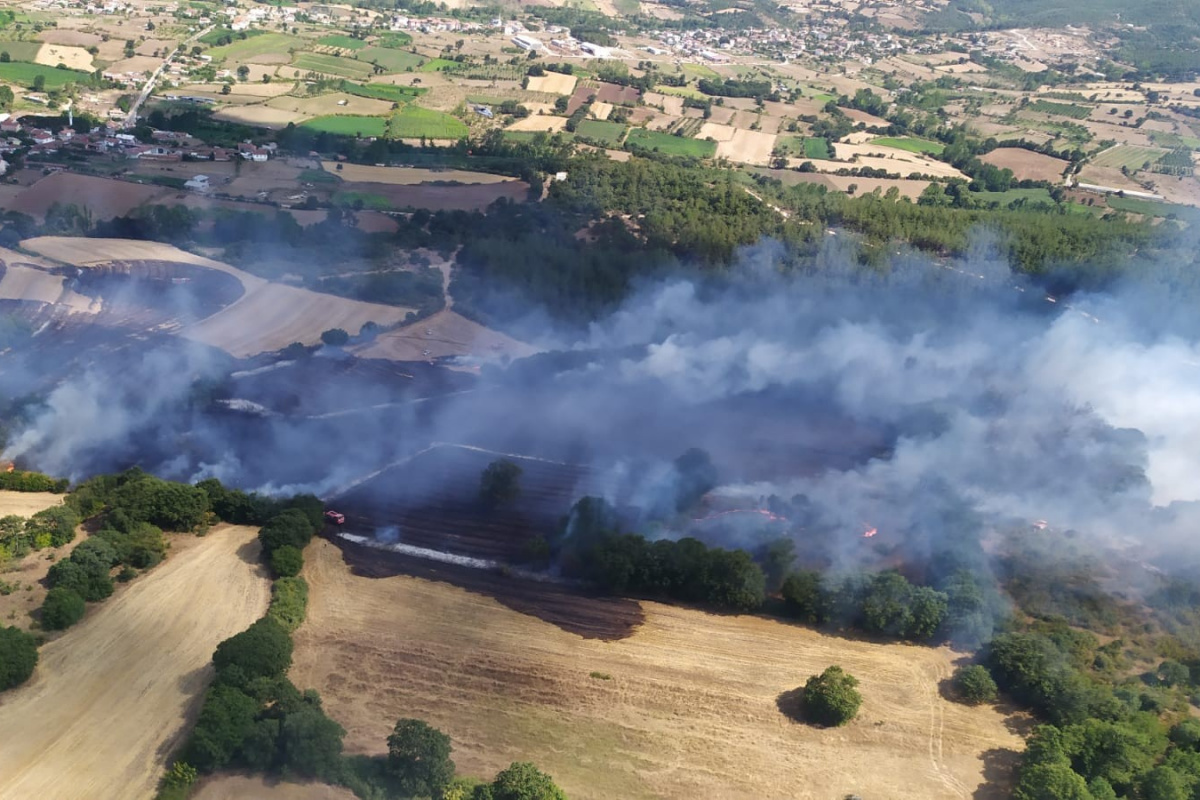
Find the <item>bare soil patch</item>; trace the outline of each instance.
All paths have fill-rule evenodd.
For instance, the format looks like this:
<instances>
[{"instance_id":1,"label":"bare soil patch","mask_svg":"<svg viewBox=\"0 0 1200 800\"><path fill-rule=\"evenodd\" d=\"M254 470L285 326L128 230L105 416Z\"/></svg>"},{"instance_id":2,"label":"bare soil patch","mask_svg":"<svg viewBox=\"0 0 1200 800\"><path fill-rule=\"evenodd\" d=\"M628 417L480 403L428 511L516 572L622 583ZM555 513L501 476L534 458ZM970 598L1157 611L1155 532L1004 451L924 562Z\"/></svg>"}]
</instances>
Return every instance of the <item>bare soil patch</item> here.
<instances>
[{"instance_id":1,"label":"bare soil patch","mask_svg":"<svg viewBox=\"0 0 1200 800\"><path fill-rule=\"evenodd\" d=\"M371 580L354 576L334 545L321 539L307 549L305 575L311 586L308 620L297 633L293 682L320 690L328 713L346 727L349 752L382 754L390 727L401 716L420 717L450 734L461 771L488 777L514 760L535 760L574 798L830 798L852 793L905 800L967 797L983 782L984 753L1024 747L997 710L953 705L940 698L937 685L952 672L955 656L947 650L844 640L768 619L716 615L645 602L645 622L628 638L614 642L581 638L469 590L406 576ZM776 707L777 698L831 664L839 664L860 679L865 702L859 720L834 732L791 723Z\"/></svg>"},{"instance_id":2,"label":"bare soil patch","mask_svg":"<svg viewBox=\"0 0 1200 800\"><path fill-rule=\"evenodd\" d=\"M104 178L60 172L44 178L24 191L14 204L12 209L42 220L53 203L71 203L88 208L94 219L105 220L124 215L163 192L161 187L151 186Z\"/></svg>"},{"instance_id":3,"label":"bare soil patch","mask_svg":"<svg viewBox=\"0 0 1200 800\"><path fill-rule=\"evenodd\" d=\"M1069 164L1065 160L1019 148L999 148L983 156L981 160L996 167L1011 169L1018 180L1038 180L1056 183L1061 182L1063 173Z\"/></svg>"},{"instance_id":4,"label":"bare soil patch","mask_svg":"<svg viewBox=\"0 0 1200 800\"><path fill-rule=\"evenodd\" d=\"M134 57L117 61L109 66L107 71L118 73L124 73L128 72L135 73L152 72L158 68L161 64L163 60L149 56L134 56Z\"/></svg>"},{"instance_id":5,"label":"bare soil patch","mask_svg":"<svg viewBox=\"0 0 1200 800\"><path fill-rule=\"evenodd\" d=\"M256 529L218 525L202 540L178 553L107 602L94 608L85 621L42 648L39 666L31 682L0 699L0 796L74 798L119 797L152 797L165 765L165 753L178 740L210 677L210 659L216 643L245 628L265 611L269 595L269 581L257 563Z\"/></svg>"},{"instance_id":6,"label":"bare soil patch","mask_svg":"<svg viewBox=\"0 0 1200 800\"><path fill-rule=\"evenodd\" d=\"M53 44L86 47L100 44L102 40L101 36L97 34L74 30L68 30L60 28L52 28L42 32L38 37L42 42Z\"/></svg>"},{"instance_id":7,"label":"bare soil patch","mask_svg":"<svg viewBox=\"0 0 1200 800\"><path fill-rule=\"evenodd\" d=\"M281 96L268 101L267 106L298 113L313 117L332 114L348 114L370 116L378 116L388 114L392 108L393 103L376 99L359 97L342 93L334 93L310 98L296 98L289 95Z\"/></svg>"}]
</instances>

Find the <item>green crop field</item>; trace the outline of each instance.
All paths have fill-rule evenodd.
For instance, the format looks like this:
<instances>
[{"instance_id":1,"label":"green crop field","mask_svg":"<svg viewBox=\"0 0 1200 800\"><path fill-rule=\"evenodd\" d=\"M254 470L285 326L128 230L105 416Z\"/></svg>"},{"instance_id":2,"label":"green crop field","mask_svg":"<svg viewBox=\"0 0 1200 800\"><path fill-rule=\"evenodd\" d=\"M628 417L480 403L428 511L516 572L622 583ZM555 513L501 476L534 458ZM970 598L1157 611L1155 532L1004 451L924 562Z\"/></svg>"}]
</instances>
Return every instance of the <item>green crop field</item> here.
<instances>
[{"instance_id":1,"label":"green crop field","mask_svg":"<svg viewBox=\"0 0 1200 800\"><path fill-rule=\"evenodd\" d=\"M687 75L699 78L716 79L721 78L720 74L706 65L695 63L685 63L681 65L683 73Z\"/></svg>"},{"instance_id":2,"label":"green crop field","mask_svg":"<svg viewBox=\"0 0 1200 800\"><path fill-rule=\"evenodd\" d=\"M1155 217L1164 217L1172 215L1182 218L1194 219L1200 216L1200 211L1193 207L1141 199L1109 195L1107 199L1109 207L1121 211Z\"/></svg>"},{"instance_id":3,"label":"green crop field","mask_svg":"<svg viewBox=\"0 0 1200 800\"><path fill-rule=\"evenodd\" d=\"M350 191L340 191L334 193L331 199L332 203L338 206L379 210L388 210L392 207L387 197L373 193Z\"/></svg>"},{"instance_id":4,"label":"green crop field","mask_svg":"<svg viewBox=\"0 0 1200 800\"><path fill-rule=\"evenodd\" d=\"M79 71L21 62L0 62L0 81L31 87L38 75L45 77L45 89L59 89L68 83L78 83L92 77L87 73Z\"/></svg>"},{"instance_id":5,"label":"green crop field","mask_svg":"<svg viewBox=\"0 0 1200 800\"><path fill-rule=\"evenodd\" d=\"M302 182L306 182L318 184L337 184L342 182L342 179L333 173L327 172L321 169L303 169L297 178Z\"/></svg>"},{"instance_id":6,"label":"green crop field","mask_svg":"<svg viewBox=\"0 0 1200 800\"><path fill-rule=\"evenodd\" d=\"M707 96L699 92L696 88L687 86L679 87L663 85L657 85L653 91L664 94L700 99L707 99ZM576 74L579 74L577 69Z\"/></svg>"},{"instance_id":7,"label":"green crop field","mask_svg":"<svg viewBox=\"0 0 1200 800\"><path fill-rule=\"evenodd\" d=\"M41 42L7 41L0 41L0 52L7 52L13 61L33 62L34 61L41 46Z\"/></svg>"},{"instance_id":8,"label":"green crop field","mask_svg":"<svg viewBox=\"0 0 1200 800\"><path fill-rule=\"evenodd\" d=\"M243 40L235 41L230 44L213 48L207 52L214 60L225 59L243 61L266 55L286 55L292 50L302 47L307 43L302 39L281 33L265 33L258 36L252 36Z\"/></svg>"},{"instance_id":9,"label":"green crop field","mask_svg":"<svg viewBox=\"0 0 1200 800\"><path fill-rule=\"evenodd\" d=\"M1041 100L1035 100L1027 105L1024 109L1034 112L1068 117L1081 120L1087 118L1093 109L1086 107L1068 103L1064 103Z\"/></svg>"},{"instance_id":10,"label":"green crop field","mask_svg":"<svg viewBox=\"0 0 1200 800\"><path fill-rule=\"evenodd\" d=\"M545 135L548 138L552 136L560 137L566 141L570 141L574 139L574 134L564 131L548 134L544 132L518 131L503 131L503 138L508 141L527 143L533 141L536 137Z\"/></svg>"},{"instance_id":11,"label":"green crop field","mask_svg":"<svg viewBox=\"0 0 1200 800\"><path fill-rule=\"evenodd\" d=\"M420 65L419 72L433 72L444 71L460 66L457 62L441 58L433 58Z\"/></svg>"},{"instance_id":12,"label":"green crop field","mask_svg":"<svg viewBox=\"0 0 1200 800\"><path fill-rule=\"evenodd\" d=\"M348 50L358 50L367 46L364 41L349 36L338 34L333 34L320 37L316 40L316 44Z\"/></svg>"},{"instance_id":13,"label":"green crop field","mask_svg":"<svg viewBox=\"0 0 1200 800\"><path fill-rule=\"evenodd\" d=\"M679 137L669 134L656 131L651 131L644 128L635 128L630 131L625 143L630 146L636 146L650 150L657 150L662 153L670 155L678 155L698 157L710 157L715 154L717 146L716 142Z\"/></svg>"},{"instance_id":14,"label":"green crop field","mask_svg":"<svg viewBox=\"0 0 1200 800\"><path fill-rule=\"evenodd\" d=\"M1183 147L1194 150L1200 150L1200 138L1192 136L1183 136L1169 133L1159 132L1150 132L1150 138L1155 144L1170 148L1174 148Z\"/></svg>"},{"instance_id":15,"label":"green crop field","mask_svg":"<svg viewBox=\"0 0 1200 800\"><path fill-rule=\"evenodd\" d=\"M414 99L428 90L418 87L410 87L379 83L360 84L347 81L343 81L340 87L343 92L357 96L384 100L394 102L404 102Z\"/></svg>"},{"instance_id":16,"label":"green crop field","mask_svg":"<svg viewBox=\"0 0 1200 800\"><path fill-rule=\"evenodd\" d=\"M1125 166L1131 170L1142 170L1147 162L1154 164L1168 152L1162 149L1128 145L1119 145L1097 156L1092 163L1097 166L1120 169Z\"/></svg>"},{"instance_id":17,"label":"green crop field","mask_svg":"<svg viewBox=\"0 0 1200 800\"><path fill-rule=\"evenodd\" d=\"M469 131L465 123L443 112L409 105L403 108L388 120L387 134L391 138L396 138L459 139L466 136Z\"/></svg>"},{"instance_id":18,"label":"green crop field","mask_svg":"<svg viewBox=\"0 0 1200 800\"><path fill-rule=\"evenodd\" d=\"M924 154L940 154L946 146L938 142L908 137L881 137L868 142L871 144L903 150L908 152Z\"/></svg>"},{"instance_id":19,"label":"green crop field","mask_svg":"<svg viewBox=\"0 0 1200 800\"><path fill-rule=\"evenodd\" d=\"M394 32L385 35L378 40L378 46L388 48L403 48L412 44L412 37L406 33L400 32Z\"/></svg>"},{"instance_id":20,"label":"green crop field","mask_svg":"<svg viewBox=\"0 0 1200 800\"><path fill-rule=\"evenodd\" d=\"M997 202L1002 206L1006 206L1018 200L1025 200L1029 202L1052 202L1049 190L1045 188L1033 188L1029 189L1012 189L1001 192L971 192L969 197L982 201L991 202Z\"/></svg>"},{"instance_id":21,"label":"green crop field","mask_svg":"<svg viewBox=\"0 0 1200 800\"><path fill-rule=\"evenodd\" d=\"M357 60L307 52L300 52L293 58L292 65L301 69L340 77L362 79L369 77L372 73L371 65Z\"/></svg>"},{"instance_id":22,"label":"green crop field","mask_svg":"<svg viewBox=\"0 0 1200 800\"><path fill-rule=\"evenodd\" d=\"M302 126L319 132L323 132L346 136L383 137L387 128L387 119L383 117L372 117L356 115L329 115L319 117L303 122Z\"/></svg>"},{"instance_id":23,"label":"green crop field","mask_svg":"<svg viewBox=\"0 0 1200 800\"><path fill-rule=\"evenodd\" d=\"M833 156L827 139L820 137L808 137L804 139L804 158L823 160L831 160Z\"/></svg>"},{"instance_id":24,"label":"green crop field","mask_svg":"<svg viewBox=\"0 0 1200 800\"><path fill-rule=\"evenodd\" d=\"M621 123L593 120L589 119L579 123L575 132L578 136L591 140L598 144L608 147L618 147L625 134L626 126Z\"/></svg>"},{"instance_id":25,"label":"green crop field","mask_svg":"<svg viewBox=\"0 0 1200 800\"><path fill-rule=\"evenodd\" d=\"M421 66L426 61L423 57L408 51L372 46L361 51L355 56L360 60L370 63L376 63L389 72L411 71Z\"/></svg>"}]
</instances>

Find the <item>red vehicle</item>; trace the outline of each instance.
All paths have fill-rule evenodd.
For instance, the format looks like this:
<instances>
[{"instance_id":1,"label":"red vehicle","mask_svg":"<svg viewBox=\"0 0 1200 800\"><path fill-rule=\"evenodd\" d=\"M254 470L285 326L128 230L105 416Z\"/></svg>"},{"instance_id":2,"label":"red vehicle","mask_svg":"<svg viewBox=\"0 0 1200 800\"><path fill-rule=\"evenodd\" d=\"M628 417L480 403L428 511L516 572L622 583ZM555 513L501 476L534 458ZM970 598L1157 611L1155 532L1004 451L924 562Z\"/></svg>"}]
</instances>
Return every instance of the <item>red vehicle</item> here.
<instances>
[{"instance_id":1,"label":"red vehicle","mask_svg":"<svg viewBox=\"0 0 1200 800\"><path fill-rule=\"evenodd\" d=\"M340 525L345 522L345 516L337 511L329 510L324 512L324 515L327 521L333 524Z\"/></svg>"}]
</instances>

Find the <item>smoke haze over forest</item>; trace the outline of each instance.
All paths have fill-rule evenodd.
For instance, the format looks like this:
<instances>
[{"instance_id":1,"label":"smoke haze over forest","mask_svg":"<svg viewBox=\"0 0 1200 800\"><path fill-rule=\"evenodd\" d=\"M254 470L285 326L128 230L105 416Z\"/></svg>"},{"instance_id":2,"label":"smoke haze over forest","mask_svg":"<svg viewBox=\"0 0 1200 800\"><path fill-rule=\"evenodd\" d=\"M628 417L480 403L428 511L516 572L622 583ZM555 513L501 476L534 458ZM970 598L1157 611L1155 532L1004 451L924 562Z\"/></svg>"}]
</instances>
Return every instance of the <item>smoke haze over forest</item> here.
<instances>
[{"instance_id":1,"label":"smoke haze over forest","mask_svg":"<svg viewBox=\"0 0 1200 800\"><path fill-rule=\"evenodd\" d=\"M318 353L305 379L288 378L290 366L239 373L257 367L183 340L97 350L10 433L7 455L40 470L73 477L138 463L169 478L197 480L211 475L244 488L268 491L310 490L325 495L439 440L590 465L592 477L576 493L608 495L616 504L668 508L675 488L671 460L691 446L709 450L725 497L803 499L810 521L858 535L867 525L927 537L950 535L962 520L1048 521L1052 526L1119 536L1150 534L1161 524L1178 533L1200 496L1200 340L1176 288L1154 276L1098 293L1056 298L1010 271L982 239L969 260L939 267L918 256L898 255L887 276L856 266L833 238L809 271L783 274L770 242L746 250L734 278L672 278L639 288L618 310L579 333L544 327L538 343L545 352L504 369L485 367L479 380L396 391L365 378L319 380L323 365L347 358L340 352ZM5 358L2 388L11 397L29 392L20 352ZM283 398L297 393L333 412L300 414Z\"/></svg>"}]
</instances>

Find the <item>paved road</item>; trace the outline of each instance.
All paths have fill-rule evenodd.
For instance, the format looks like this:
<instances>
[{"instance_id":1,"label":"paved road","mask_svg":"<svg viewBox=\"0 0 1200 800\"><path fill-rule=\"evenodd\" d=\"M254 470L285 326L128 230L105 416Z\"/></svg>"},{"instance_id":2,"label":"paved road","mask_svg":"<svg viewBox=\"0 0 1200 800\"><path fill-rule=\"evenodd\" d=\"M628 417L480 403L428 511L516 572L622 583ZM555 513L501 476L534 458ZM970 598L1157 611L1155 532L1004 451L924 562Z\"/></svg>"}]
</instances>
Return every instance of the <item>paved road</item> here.
<instances>
[{"instance_id":1,"label":"paved road","mask_svg":"<svg viewBox=\"0 0 1200 800\"><path fill-rule=\"evenodd\" d=\"M210 26L197 32L169 53L153 74L146 82L136 101L130 109L123 123L123 128L128 129L136 125L140 108L152 92L159 78L170 63L172 58L182 49L189 46L198 39L212 30L214 26Z\"/></svg>"}]
</instances>

